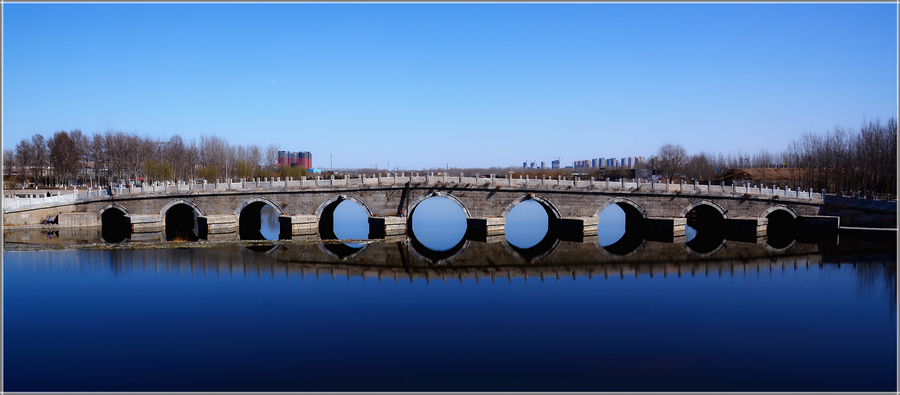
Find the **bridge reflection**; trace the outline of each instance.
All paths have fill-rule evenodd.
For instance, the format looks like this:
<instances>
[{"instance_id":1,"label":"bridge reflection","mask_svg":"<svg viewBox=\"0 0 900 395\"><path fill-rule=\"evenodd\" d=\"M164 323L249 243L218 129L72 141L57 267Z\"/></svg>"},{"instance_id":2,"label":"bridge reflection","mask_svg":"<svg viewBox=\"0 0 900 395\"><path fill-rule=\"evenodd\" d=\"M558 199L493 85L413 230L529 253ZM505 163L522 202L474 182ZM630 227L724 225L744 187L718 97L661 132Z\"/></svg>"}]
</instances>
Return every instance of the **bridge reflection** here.
<instances>
[{"instance_id":1,"label":"bridge reflection","mask_svg":"<svg viewBox=\"0 0 900 395\"><path fill-rule=\"evenodd\" d=\"M893 254L896 250L896 240L892 238L877 238L870 235L841 235L834 233L804 233L788 237L783 235L737 238L715 232L699 232L690 241L684 236L653 240L653 234L629 231L616 243L606 246L600 244L597 236L573 236L551 229L541 241L532 247L520 248L509 243L504 236L473 236L468 234L456 245L445 251L431 250L413 237L389 235L387 240L361 240L346 244L344 240L322 240L317 235L296 236L292 239L260 243L239 242L237 234L231 234L231 238L217 239L224 246L238 245L240 251L265 253L279 260L307 263L344 263L367 266L379 266L385 261L402 261L421 266L470 266L475 262L490 262L494 266L554 265L558 262L585 264L620 262L642 263L741 258L768 258L788 254L803 254L860 249L867 251L887 251ZM9 249L42 249L77 248L103 243L105 237L98 228L64 228L50 233L39 230L4 230L4 248ZM162 232L131 233L131 241L112 248L166 248Z\"/></svg>"},{"instance_id":2,"label":"bridge reflection","mask_svg":"<svg viewBox=\"0 0 900 395\"><path fill-rule=\"evenodd\" d=\"M271 243L269 253L261 254L239 246L205 249L80 250L71 263L78 273L110 272L117 276L152 272L165 275L219 277L291 278L295 277L340 278L385 281L490 281L519 279L544 281L567 278L573 279L662 277L705 276L757 276L792 270L809 270L830 265L851 265L860 272L861 279L886 277L891 282L890 286L896 293L896 257L891 253L856 255L824 253L810 247L805 254L750 258L734 256L728 259L710 260L680 259L675 249L657 249L653 242L648 242L649 249L656 249L658 260L605 262L596 259L602 253L577 259L582 250L574 247L580 244L561 242L560 249L567 250L561 258L539 264L525 264L497 258L504 254L498 243L471 243L483 258L456 260L454 265L431 265L415 258L406 242L370 244L367 253L371 258L344 262L313 258L322 256L316 244ZM43 259L35 259L34 266L46 265ZM884 272L885 276L871 276L875 272Z\"/></svg>"}]
</instances>

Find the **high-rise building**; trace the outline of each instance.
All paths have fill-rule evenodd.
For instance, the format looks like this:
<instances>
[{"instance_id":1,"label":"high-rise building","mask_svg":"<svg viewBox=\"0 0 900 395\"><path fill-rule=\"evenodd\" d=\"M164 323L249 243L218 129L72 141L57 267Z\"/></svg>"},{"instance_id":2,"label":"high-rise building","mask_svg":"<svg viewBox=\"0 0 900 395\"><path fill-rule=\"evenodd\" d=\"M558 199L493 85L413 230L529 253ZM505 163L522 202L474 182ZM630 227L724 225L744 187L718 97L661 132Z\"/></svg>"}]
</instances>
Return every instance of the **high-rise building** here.
<instances>
[{"instance_id":1,"label":"high-rise building","mask_svg":"<svg viewBox=\"0 0 900 395\"><path fill-rule=\"evenodd\" d=\"M301 166L307 169L312 169L312 158L311 153L306 151L300 152L278 151L277 158L277 163L282 166L288 166L292 167L297 166Z\"/></svg>"},{"instance_id":2,"label":"high-rise building","mask_svg":"<svg viewBox=\"0 0 900 395\"><path fill-rule=\"evenodd\" d=\"M560 161L558 160L552 160L551 163L552 169L559 169L560 167Z\"/></svg>"}]
</instances>

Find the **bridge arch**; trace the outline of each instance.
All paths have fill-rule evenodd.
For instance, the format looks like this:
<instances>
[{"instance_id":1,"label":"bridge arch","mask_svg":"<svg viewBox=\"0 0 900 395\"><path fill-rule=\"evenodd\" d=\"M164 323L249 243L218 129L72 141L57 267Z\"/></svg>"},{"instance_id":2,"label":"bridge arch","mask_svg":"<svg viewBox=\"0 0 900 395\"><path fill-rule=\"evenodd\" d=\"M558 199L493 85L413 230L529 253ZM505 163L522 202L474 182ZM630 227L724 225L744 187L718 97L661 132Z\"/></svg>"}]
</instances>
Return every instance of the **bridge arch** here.
<instances>
[{"instance_id":1,"label":"bridge arch","mask_svg":"<svg viewBox=\"0 0 900 395\"><path fill-rule=\"evenodd\" d=\"M176 199L167 203L160 211L160 220L165 221L167 211L168 211L173 207L180 204L183 204L189 207L199 216L204 215L201 209L197 205L190 201L185 199Z\"/></svg>"},{"instance_id":2,"label":"bridge arch","mask_svg":"<svg viewBox=\"0 0 900 395\"><path fill-rule=\"evenodd\" d=\"M775 205L777 206L772 206L767 209L761 214L760 218L766 218L770 215L778 211L783 211L790 215L796 220L799 216L794 210L784 205Z\"/></svg>"},{"instance_id":3,"label":"bridge arch","mask_svg":"<svg viewBox=\"0 0 900 395\"><path fill-rule=\"evenodd\" d=\"M101 207L98 211L98 217L101 218L106 211L110 209L117 209L122 212L126 215L130 214L127 209L123 206L119 204L115 203L107 204L108 205Z\"/></svg>"},{"instance_id":4,"label":"bridge arch","mask_svg":"<svg viewBox=\"0 0 900 395\"><path fill-rule=\"evenodd\" d=\"M543 197L529 193L512 201L505 209L502 214L502 218L507 218L510 213L517 205L529 200L536 201L544 210L548 219L547 231L543 238L533 246L521 248L510 243L508 238L504 238L504 243L508 251L514 256L522 261L529 262L548 256L554 252L559 245L560 241L559 236L559 223L562 216L558 208L550 201Z\"/></svg>"},{"instance_id":5,"label":"bridge arch","mask_svg":"<svg viewBox=\"0 0 900 395\"><path fill-rule=\"evenodd\" d=\"M551 220L559 220L562 216L558 208L550 201L542 197L529 193L512 201L503 211L502 216L505 219L515 206L527 200L533 200L539 203L545 210Z\"/></svg>"},{"instance_id":6,"label":"bridge arch","mask_svg":"<svg viewBox=\"0 0 900 395\"><path fill-rule=\"evenodd\" d=\"M105 206L98 210L98 216L101 226L101 236L104 241L111 243L117 243L126 239L130 234L130 229L127 228L124 218L126 215L130 214L126 208L116 203L112 203Z\"/></svg>"},{"instance_id":7,"label":"bridge arch","mask_svg":"<svg viewBox=\"0 0 900 395\"><path fill-rule=\"evenodd\" d=\"M234 214L239 216L243 210L248 206L254 203L260 202L264 204L272 206L280 216L284 214L283 209L278 204L271 200L267 198L259 196L255 196L248 199L243 202L235 209Z\"/></svg>"},{"instance_id":8,"label":"bridge arch","mask_svg":"<svg viewBox=\"0 0 900 395\"><path fill-rule=\"evenodd\" d=\"M321 218L323 214L328 210L333 211L337 206L337 205L346 200L352 201L362 207L366 212L369 217L373 216L373 212L362 200L355 196L344 194L336 195L326 200L319 205L315 213L317 218Z\"/></svg>"},{"instance_id":9,"label":"bridge arch","mask_svg":"<svg viewBox=\"0 0 900 395\"><path fill-rule=\"evenodd\" d=\"M614 204L615 204L622 208L626 213L627 216L629 213L626 209L626 207L632 208L643 218L647 218L647 214L645 209L639 204L627 198L616 197L607 201L600 206L594 213L594 217L599 216L605 209Z\"/></svg>"},{"instance_id":10,"label":"bridge arch","mask_svg":"<svg viewBox=\"0 0 900 395\"><path fill-rule=\"evenodd\" d=\"M605 255L610 256L623 257L633 255L643 249L646 243L645 236L646 225L645 220L648 216L646 210L639 204L630 199L619 197L615 197L608 200L598 207L594 213L594 217L600 217L603 212L611 206L615 205L621 209L625 216L624 231L620 238L611 244L604 246L598 241L597 246ZM601 226L604 224L598 224L598 233L606 230Z\"/></svg>"},{"instance_id":11,"label":"bridge arch","mask_svg":"<svg viewBox=\"0 0 900 395\"><path fill-rule=\"evenodd\" d=\"M799 228L799 215L792 209L784 205L777 205L767 208L762 214L762 218L766 218L766 239L765 243L766 247L775 250L784 251L793 247L796 243L796 239Z\"/></svg>"},{"instance_id":12,"label":"bridge arch","mask_svg":"<svg viewBox=\"0 0 900 395\"><path fill-rule=\"evenodd\" d=\"M689 212L698 207L704 206L708 206L717 211L721 214L723 219L727 219L728 217L727 210L718 204L712 201L704 199L702 199L693 202L683 210L680 215L682 217L686 217Z\"/></svg>"},{"instance_id":13,"label":"bridge arch","mask_svg":"<svg viewBox=\"0 0 900 395\"><path fill-rule=\"evenodd\" d=\"M192 241L198 239L200 234L199 229L198 217L204 215L202 211L197 205L190 201L185 199L176 199L169 202L161 209L160 214L161 221L165 224L165 236L166 240L184 239Z\"/></svg>"},{"instance_id":14,"label":"bridge arch","mask_svg":"<svg viewBox=\"0 0 900 395\"><path fill-rule=\"evenodd\" d=\"M407 228L411 230L411 219L416 207L425 200L432 197L444 197L456 203L462 210L467 218L471 218L471 213L467 206L457 197L449 193L441 191L436 191L424 194L418 197L409 204L409 211L407 214Z\"/></svg>"}]
</instances>

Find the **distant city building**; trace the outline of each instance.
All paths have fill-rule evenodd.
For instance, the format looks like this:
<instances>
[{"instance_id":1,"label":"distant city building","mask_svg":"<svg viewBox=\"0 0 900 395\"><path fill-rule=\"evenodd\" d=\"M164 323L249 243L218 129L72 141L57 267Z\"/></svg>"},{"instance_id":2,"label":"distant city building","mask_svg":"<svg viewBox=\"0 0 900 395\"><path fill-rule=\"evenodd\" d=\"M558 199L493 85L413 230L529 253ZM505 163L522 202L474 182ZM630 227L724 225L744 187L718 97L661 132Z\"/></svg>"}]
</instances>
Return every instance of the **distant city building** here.
<instances>
[{"instance_id":1,"label":"distant city building","mask_svg":"<svg viewBox=\"0 0 900 395\"><path fill-rule=\"evenodd\" d=\"M282 166L287 166L292 167L299 166L308 169L312 169L312 157L310 152L306 151L298 152L282 151L278 151L277 163Z\"/></svg>"},{"instance_id":2,"label":"distant city building","mask_svg":"<svg viewBox=\"0 0 900 395\"><path fill-rule=\"evenodd\" d=\"M542 161L541 160L540 169L544 169L546 168L545 163L546 162Z\"/></svg>"},{"instance_id":3,"label":"distant city building","mask_svg":"<svg viewBox=\"0 0 900 395\"><path fill-rule=\"evenodd\" d=\"M598 160L596 159L592 159L591 162L591 168L598 168Z\"/></svg>"},{"instance_id":4,"label":"distant city building","mask_svg":"<svg viewBox=\"0 0 900 395\"><path fill-rule=\"evenodd\" d=\"M558 160L552 160L551 163L552 169L559 169L560 167L560 161Z\"/></svg>"}]
</instances>

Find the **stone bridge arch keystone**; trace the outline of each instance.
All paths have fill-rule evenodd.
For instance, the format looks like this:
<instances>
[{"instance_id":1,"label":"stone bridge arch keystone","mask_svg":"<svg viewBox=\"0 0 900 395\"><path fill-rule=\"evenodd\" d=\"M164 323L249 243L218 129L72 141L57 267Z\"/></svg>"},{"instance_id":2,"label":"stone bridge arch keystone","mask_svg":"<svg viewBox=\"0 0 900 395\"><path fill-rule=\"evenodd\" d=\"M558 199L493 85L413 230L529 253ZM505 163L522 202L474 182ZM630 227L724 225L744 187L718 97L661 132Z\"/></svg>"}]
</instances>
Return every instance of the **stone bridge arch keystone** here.
<instances>
[{"instance_id":1,"label":"stone bridge arch keystone","mask_svg":"<svg viewBox=\"0 0 900 395\"><path fill-rule=\"evenodd\" d=\"M126 215L130 214L128 210L123 206L119 204L115 203L113 203L105 206L104 206L98 210L97 215L98 213L98 218L102 218L103 213L107 210L115 208L121 211Z\"/></svg>"},{"instance_id":2,"label":"stone bridge arch keystone","mask_svg":"<svg viewBox=\"0 0 900 395\"><path fill-rule=\"evenodd\" d=\"M194 212L199 216L203 216L204 215L201 209L197 205L190 201L185 199L175 199L166 204L160 211L160 220L165 223L165 217L168 210L173 207L179 204L183 204L191 207Z\"/></svg>"},{"instance_id":3,"label":"stone bridge arch keystone","mask_svg":"<svg viewBox=\"0 0 900 395\"><path fill-rule=\"evenodd\" d=\"M760 218L766 218L771 214L776 211L784 211L791 215L795 219L800 216L792 209L784 205L777 205L768 208L761 214Z\"/></svg>"},{"instance_id":4,"label":"stone bridge arch keystone","mask_svg":"<svg viewBox=\"0 0 900 395\"><path fill-rule=\"evenodd\" d=\"M537 195L527 194L512 201L502 213L502 217L505 219L515 206L527 200L534 200L543 206L548 215L554 217L553 219L560 220L562 216L558 208L553 203L546 199Z\"/></svg>"},{"instance_id":5,"label":"stone bridge arch keystone","mask_svg":"<svg viewBox=\"0 0 900 395\"><path fill-rule=\"evenodd\" d=\"M257 202L261 202L271 206L277 211L278 215L283 215L284 213L283 209L278 204L271 200L267 198L259 196L255 196L248 199L243 202L235 209L234 214L239 216L242 211L249 205Z\"/></svg>"},{"instance_id":6,"label":"stone bridge arch keystone","mask_svg":"<svg viewBox=\"0 0 900 395\"><path fill-rule=\"evenodd\" d=\"M319 205L315 213L316 217L320 219L326 208L333 204L342 202L346 200L351 201L357 204L363 208L366 212L369 217L373 216L372 210L360 199L357 197L352 195L340 194L341 195L336 195L326 200Z\"/></svg>"},{"instance_id":7,"label":"stone bridge arch keystone","mask_svg":"<svg viewBox=\"0 0 900 395\"><path fill-rule=\"evenodd\" d=\"M597 217L607 208L612 205L617 204L624 204L632 207L638 211L643 218L647 218L647 214L643 207L639 204L629 199L618 197L609 200L604 203L594 212L593 216Z\"/></svg>"},{"instance_id":8,"label":"stone bridge arch keystone","mask_svg":"<svg viewBox=\"0 0 900 395\"><path fill-rule=\"evenodd\" d=\"M436 191L424 194L420 196L411 202L409 206L409 212L405 214L411 219L414 212L417 206L422 202L429 198L434 197L443 197L448 199L454 202L461 208L465 215L467 219L472 217L470 211L466 205L458 198L452 194L441 191Z\"/></svg>"},{"instance_id":9,"label":"stone bridge arch keystone","mask_svg":"<svg viewBox=\"0 0 900 395\"><path fill-rule=\"evenodd\" d=\"M695 201L688 206L681 212L680 217L684 218L690 211L697 207L705 205L711 207L719 212L725 219L729 218L727 210L718 204L714 202L709 200L704 199Z\"/></svg>"}]
</instances>

